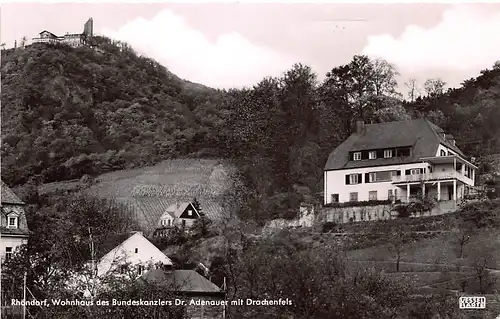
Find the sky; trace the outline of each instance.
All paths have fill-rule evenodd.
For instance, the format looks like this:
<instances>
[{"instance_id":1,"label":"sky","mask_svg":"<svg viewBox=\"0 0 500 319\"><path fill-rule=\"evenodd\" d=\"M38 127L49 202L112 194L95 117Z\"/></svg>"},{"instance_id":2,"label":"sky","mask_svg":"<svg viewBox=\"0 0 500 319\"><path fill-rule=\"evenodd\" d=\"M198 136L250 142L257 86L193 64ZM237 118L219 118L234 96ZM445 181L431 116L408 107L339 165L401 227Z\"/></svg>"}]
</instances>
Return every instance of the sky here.
<instances>
[{"instance_id":1,"label":"sky","mask_svg":"<svg viewBox=\"0 0 500 319\"><path fill-rule=\"evenodd\" d=\"M358 53L382 58L395 65L401 75L398 80L401 92L406 92L404 82L414 77L421 87L426 79L439 77L447 83L447 87L456 87L466 79L478 76L482 69L491 68L500 57L500 4L361 4L315 3L308 4L288 3L220 3L216 4L198 3L156 3L150 4L104 3L28 4L9 3L1 5L0 40L10 48L25 35L29 39L37 36L40 31L47 30L59 35L82 32L84 23L93 16L95 33L130 43L136 51L158 61L181 78L216 88L252 86L267 76L279 76L296 62L311 66L321 81L330 69L347 63Z\"/></svg>"}]
</instances>

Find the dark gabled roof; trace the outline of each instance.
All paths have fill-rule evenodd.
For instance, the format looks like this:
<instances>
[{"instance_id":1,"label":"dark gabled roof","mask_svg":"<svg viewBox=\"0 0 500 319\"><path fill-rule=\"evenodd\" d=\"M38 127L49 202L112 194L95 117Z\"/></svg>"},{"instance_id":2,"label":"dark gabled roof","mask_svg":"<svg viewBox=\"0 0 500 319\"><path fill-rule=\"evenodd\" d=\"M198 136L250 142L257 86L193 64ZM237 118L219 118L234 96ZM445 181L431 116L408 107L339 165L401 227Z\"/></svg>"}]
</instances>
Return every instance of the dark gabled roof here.
<instances>
[{"instance_id":1,"label":"dark gabled roof","mask_svg":"<svg viewBox=\"0 0 500 319\"><path fill-rule=\"evenodd\" d=\"M54 37L56 37L57 39L58 36L51 32L46 30L44 30L39 33L41 36L41 34L46 32L53 36Z\"/></svg>"},{"instance_id":2,"label":"dark gabled roof","mask_svg":"<svg viewBox=\"0 0 500 319\"><path fill-rule=\"evenodd\" d=\"M213 283L193 270L171 270L153 269L144 274L139 279L148 283L155 284L168 289L171 289L176 292L189 293L224 293L221 289Z\"/></svg>"},{"instance_id":3,"label":"dark gabled roof","mask_svg":"<svg viewBox=\"0 0 500 319\"><path fill-rule=\"evenodd\" d=\"M17 195L2 181L1 182L1 204L9 204L20 205L24 205L25 203L21 201Z\"/></svg>"},{"instance_id":4,"label":"dark gabled roof","mask_svg":"<svg viewBox=\"0 0 500 319\"><path fill-rule=\"evenodd\" d=\"M464 156L462 152L455 146L445 139L442 129L425 119L414 119L416 120L401 121L371 124L366 124L361 134L354 133L330 154L324 169L329 170L344 169L371 166L379 166L419 162L421 158L435 156L438 148L439 144L443 144L458 153L459 155ZM349 161L349 152L365 150L372 150L397 147L407 147L412 146L411 156L399 158L383 158L371 160Z\"/></svg>"},{"instance_id":5,"label":"dark gabled roof","mask_svg":"<svg viewBox=\"0 0 500 319\"><path fill-rule=\"evenodd\" d=\"M95 247L96 253L96 259L100 259L112 250L121 244L134 235L134 233L123 233L121 234L107 234L105 238Z\"/></svg>"}]
</instances>

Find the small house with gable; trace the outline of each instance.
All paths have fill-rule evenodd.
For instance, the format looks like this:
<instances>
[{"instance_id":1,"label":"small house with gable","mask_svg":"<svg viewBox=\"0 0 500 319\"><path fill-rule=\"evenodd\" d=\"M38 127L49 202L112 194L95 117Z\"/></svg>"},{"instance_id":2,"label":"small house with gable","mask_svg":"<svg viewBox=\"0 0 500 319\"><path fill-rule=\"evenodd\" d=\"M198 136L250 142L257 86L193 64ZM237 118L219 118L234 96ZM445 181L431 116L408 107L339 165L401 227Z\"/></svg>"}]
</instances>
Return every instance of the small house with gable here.
<instances>
[{"instance_id":1,"label":"small house with gable","mask_svg":"<svg viewBox=\"0 0 500 319\"><path fill-rule=\"evenodd\" d=\"M29 235L29 231L24 211L25 203L19 199L13 191L2 181L1 184L1 208L0 231L0 257L3 261L4 258L10 258L17 248L22 245L27 243Z\"/></svg>"},{"instance_id":2,"label":"small house with gable","mask_svg":"<svg viewBox=\"0 0 500 319\"><path fill-rule=\"evenodd\" d=\"M183 202L170 205L162 215L158 223L157 228L155 232L155 236L167 236L170 230L175 227L182 229L189 229L193 225L196 220L202 216L202 215L196 207L192 202Z\"/></svg>"}]
</instances>

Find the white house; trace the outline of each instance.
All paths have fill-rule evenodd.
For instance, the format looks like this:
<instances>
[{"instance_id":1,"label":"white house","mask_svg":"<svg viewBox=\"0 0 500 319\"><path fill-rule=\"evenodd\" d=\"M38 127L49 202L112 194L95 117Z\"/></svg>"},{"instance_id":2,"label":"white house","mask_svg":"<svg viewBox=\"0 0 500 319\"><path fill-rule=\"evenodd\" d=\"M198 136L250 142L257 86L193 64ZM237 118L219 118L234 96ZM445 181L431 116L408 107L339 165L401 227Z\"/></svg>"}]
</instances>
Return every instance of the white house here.
<instances>
[{"instance_id":1,"label":"white house","mask_svg":"<svg viewBox=\"0 0 500 319\"><path fill-rule=\"evenodd\" d=\"M131 280L135 280L148 271L152 269L170 269L173 265L172 261L154 245L143 236L141 232L133 232L133 234L110 236L106 242L100 247L95 247L97 257L95 262L89 261L84 271L76 273L68 279L67 286L69 289L82 294L86 297L96 296L98 292L105 290L109 288L107 281L112 278L119 278ZM108 247L113 247L116 242L120 243L112 249L108 249Z\"/></svg>"},{"instance_id":2,"label":"white house","mask_svg":"<svg viewBox=\"0 0 500 319\"><path fill-rule=\"evenodd\" d=\"M167 266L173 266L172 261L162 252L139 232L134 232L134 234L130 236L120 244L108 252L102 257L98 261L96 265L97 271L97 275L101 277L113 272L128 273L131 271L136 271L138 276L142 275L143 272L148 269L153 268L158 265Z\"/></svg>"},{"instance_id":3,"label":"white house","mask_svg":"<svg viewBox=\"0 0 500 319\"><path fill-rule=\"evenodd\" d=\"M425 119L401 121L373 124L366 124L358 121L356 125L356 131L330 154L324 169L324 205L353 201L398 200L405 202L418 193L434 197L439 201L449 200L456 201L473 190L477 167L471 163L455 144L453 136L445 133L442 129Z\"/></svg>"},{"instance_id":4,"label":"white house","mask_svg":"<svg viewBox=\"0 0 500 319\"><path fill-rule=\"evenodd\" d=\"M9 187L2 181L1 184L1 196L0 241L0 259L9 258L16 250L20 246L27 243L29 235L24 209L25 203L21 201Z\"/></svg>"},{"instance_id":5,"label":"white house","mask_svg":"<svg viewBox=\"0 0 500 319\"><path fill-rule=\"evenodd\" d=\"M155 233L156 236L164 236L168 234L168 231L174 227L178 227L182 229L186 229L190 228L197 219L201 217L200 212L196 208L194 204L190 202L183 202L170 205L165 211L160 218Z\"/></svg>"}]
</instances>

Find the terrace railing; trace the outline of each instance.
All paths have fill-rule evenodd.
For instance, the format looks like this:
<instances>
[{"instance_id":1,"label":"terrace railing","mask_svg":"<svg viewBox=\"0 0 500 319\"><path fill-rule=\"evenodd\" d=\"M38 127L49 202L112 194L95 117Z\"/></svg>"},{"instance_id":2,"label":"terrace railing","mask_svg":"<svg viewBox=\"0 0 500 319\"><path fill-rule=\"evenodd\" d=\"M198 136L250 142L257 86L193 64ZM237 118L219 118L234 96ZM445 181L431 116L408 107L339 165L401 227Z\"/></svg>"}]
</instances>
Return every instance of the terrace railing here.
<instances>
[{"instance_id":1,"label":"terrace railing","mask_svg":"<svg viewBox=\"0 0 500 319\"><path fill-rule=\"evenodd\" d=\"M392 181L394 183L422 182L429 181L451 180L455 179L469 185L473 185L473 181L469 178L456 171L446 171L442 172L437 172L422 174L409 175L393 176Z\"/></svg>"}]
</instances>

